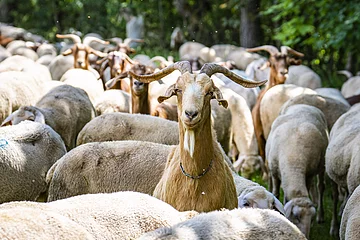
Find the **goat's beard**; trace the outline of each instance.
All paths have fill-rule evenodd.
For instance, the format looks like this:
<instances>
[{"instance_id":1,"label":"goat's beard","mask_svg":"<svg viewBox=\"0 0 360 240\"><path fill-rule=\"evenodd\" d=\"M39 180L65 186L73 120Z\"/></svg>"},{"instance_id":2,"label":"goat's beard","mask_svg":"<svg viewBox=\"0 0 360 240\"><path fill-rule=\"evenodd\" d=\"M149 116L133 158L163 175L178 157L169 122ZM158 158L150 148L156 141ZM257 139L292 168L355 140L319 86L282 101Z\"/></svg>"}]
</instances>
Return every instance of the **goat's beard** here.
<instances>
[{"instance_id":1,"label":"goat's beard","mask_svg":"<svg viewBox=\"0 0 360 240\"><path fill-rule=\"evenodd\" d=\"M185 129L184 140L184 149L189 152L191 158L193 158L194 149L195 145L195 138L194 131L192 130Z\"/></svg>"}]
</instances>

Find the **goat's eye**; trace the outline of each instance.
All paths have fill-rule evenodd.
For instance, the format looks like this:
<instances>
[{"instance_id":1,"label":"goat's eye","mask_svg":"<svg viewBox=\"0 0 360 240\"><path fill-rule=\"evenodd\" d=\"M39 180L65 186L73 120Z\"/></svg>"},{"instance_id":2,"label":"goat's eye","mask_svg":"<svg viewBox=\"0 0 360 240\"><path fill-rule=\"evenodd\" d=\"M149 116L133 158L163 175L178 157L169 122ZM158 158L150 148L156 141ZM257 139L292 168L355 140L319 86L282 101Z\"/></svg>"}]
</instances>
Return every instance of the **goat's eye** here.
<instances>
[{"instance_id":1,"label":"goat's eye","mask_svg":"<svg viewBox=\"0 0 360 240\"><path fill-rule=\"evenodd\" d=\"M175 93L180 94L182 93L182 90L180 89L175 89Z\"/></svg>"},{"instance_id":2,"label":"goat's eye","mask_svg":"<svg viewBox=\"0 0 360 240\"><path fill-rule=\"evenodd\" d=\"M209 93L208 91L206 95L209 96L213 96L214 93L211 91Z\"/></svg>"}]
</instances>

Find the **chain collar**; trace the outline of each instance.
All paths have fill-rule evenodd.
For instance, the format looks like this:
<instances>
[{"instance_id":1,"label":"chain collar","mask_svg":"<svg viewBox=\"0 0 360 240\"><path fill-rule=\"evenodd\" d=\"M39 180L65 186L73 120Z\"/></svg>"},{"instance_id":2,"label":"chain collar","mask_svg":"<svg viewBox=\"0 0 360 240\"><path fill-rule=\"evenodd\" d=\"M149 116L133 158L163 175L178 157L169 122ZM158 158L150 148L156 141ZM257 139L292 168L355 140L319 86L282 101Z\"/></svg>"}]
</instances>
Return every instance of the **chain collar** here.
<instances>
[{"instance_id":1,"label":"chain collar","mask_svg":"<svg viewBox=\"0 0 360 240\"><path fill-rule=\"evenodd\" d=\"M191 175L187 173L186 172L183 167L181 161L180 163L180 167L183 174L187 177L194 179L198 179L204 176L210 169L213 163L213 159L212 159L207 168L203 170L203 171L200 175L194 176Z\"/></svg>"}]
</instances>

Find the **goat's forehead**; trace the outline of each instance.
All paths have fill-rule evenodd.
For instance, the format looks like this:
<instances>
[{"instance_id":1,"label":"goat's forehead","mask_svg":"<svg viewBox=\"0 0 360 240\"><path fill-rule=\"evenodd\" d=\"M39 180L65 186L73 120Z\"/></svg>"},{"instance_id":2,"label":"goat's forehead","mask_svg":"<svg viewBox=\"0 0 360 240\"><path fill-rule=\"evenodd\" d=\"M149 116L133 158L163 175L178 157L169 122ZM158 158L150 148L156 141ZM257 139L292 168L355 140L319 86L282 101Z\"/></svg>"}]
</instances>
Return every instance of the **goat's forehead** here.
<instances>
[{"instance_id":1,"label":"goat's forehead","mask_svg":"<svg viewBox=\"0 0 360 240\"><path fill-rule=\"evenodd\" d=\"M213 85L213 83L211 79L205 74L204 73L196 74L184 73L180 79L179 78L178 84L186 88L190 87L191 86L193 88L197 88L206 90L212 87Z\"/></svg>"}]
</instances>

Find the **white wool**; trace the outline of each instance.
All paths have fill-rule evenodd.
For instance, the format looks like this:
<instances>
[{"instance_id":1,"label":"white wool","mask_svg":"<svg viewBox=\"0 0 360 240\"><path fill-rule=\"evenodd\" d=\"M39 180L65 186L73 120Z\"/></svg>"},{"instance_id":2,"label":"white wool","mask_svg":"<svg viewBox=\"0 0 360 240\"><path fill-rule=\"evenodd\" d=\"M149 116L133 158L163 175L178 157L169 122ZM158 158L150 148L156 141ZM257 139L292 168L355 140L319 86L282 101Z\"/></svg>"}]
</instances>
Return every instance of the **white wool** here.
<instances>
[{"instance_id":1,"label":"white wool","mask_svg":"<svg viewBox=\"0 0 360 240\"><path fill-rule=\"evenodd\" d=\"M189 152L190 156L193 157L195 142L195 137L194 132L193 130L189 130L185 129L184 142L184 149Z\"/></svg>"}]
</instances>

